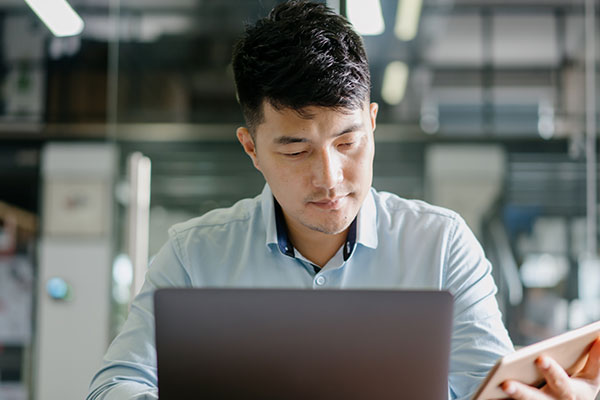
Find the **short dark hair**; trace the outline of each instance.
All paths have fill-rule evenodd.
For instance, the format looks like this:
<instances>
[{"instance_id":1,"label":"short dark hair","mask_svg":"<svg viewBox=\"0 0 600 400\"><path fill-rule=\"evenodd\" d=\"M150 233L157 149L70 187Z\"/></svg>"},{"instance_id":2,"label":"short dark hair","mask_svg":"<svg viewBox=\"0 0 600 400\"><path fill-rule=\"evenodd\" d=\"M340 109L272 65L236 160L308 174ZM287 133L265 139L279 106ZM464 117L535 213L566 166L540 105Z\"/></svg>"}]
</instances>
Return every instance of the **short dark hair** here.
<instances>
[{"instance_id":1,"label":"short dark hair","mask_svg":"<svg viewBox=\"0 0 600 400\"><path fill-rule=\"evenodd\" d=\"M367 57L362 40L349 22L324 4L293 0L276 6L269 15L246 27L245 35L235 44L232 61L238 99L250 132L254 135L254 128L263 121L263 102L267 102L277 109L292 109L303 115L302 110L309 105L336 108L342 110L356 110L370 100L370 75Z\"/></svg>"}]
</instances>

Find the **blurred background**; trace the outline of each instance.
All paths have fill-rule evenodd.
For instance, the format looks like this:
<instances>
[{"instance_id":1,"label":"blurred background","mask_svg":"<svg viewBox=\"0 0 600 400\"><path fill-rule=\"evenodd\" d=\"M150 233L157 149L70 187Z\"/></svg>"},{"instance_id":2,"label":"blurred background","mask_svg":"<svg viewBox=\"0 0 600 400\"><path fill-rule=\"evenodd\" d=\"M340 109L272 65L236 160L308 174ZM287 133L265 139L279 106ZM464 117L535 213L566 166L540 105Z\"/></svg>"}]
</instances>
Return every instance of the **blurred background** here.
<instances>
[{"instance_id":1,"label":"blurred background","mask_svg":"<svg viewBox=\"0 0 600 400\"><path fill-rule=\"evenodd\" d=\"M280 1L272 0L0 0L0 400L82 399L105 350L126 317L130 298L139 288L148 261L166 240L168 226L218 207L228 207L240 198L257 195L265 183L236 142L234 129L244 121L236 101L230 61L232 46L247 24L263 16ZM525 345L600 318L600 264L597 257L597 133L599 104L600 4L592 0L327 0L329 5L350 19L364 37L372 72L372 99L381 105L376 133L375 188L454 209L464 216L493 263L500 307L515 345Z\"/></svg>"}]
</instances>

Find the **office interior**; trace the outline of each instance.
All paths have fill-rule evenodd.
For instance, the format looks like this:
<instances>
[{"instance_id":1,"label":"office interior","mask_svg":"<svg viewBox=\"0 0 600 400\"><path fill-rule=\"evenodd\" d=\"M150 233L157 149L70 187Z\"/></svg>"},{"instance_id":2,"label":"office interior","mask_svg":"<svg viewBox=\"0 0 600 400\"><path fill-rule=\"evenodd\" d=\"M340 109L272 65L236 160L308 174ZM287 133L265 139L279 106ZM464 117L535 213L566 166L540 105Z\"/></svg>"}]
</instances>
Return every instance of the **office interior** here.
<instances>
[{"instance_id":1,"label":"office interior","mask_svg":"<svg viewBox=\"0 0 600 400\"><path fill-rule=\"evenodd\" d=\"M266 14L278 0L85 0L55 1L74 12L58 16L58 23L69 20L66 34L44 20L42 1L0 0L0 400L82 399L106 349L127 316L129 302L140 286L148 262L165 241L169 226L261 192L264 182L235 138L235 129L244 123L233 85L230 50L246 24ZM375 135L374 188L459 211L476 235L493 265L498 301L514 344L523 346L600 319L600 262L598 258L598 127L600 66L599 1L586 0L326 0L331 7L349 18L364 38L372 73L372 100L381 105Z\"/></svg>"}]
</instances>

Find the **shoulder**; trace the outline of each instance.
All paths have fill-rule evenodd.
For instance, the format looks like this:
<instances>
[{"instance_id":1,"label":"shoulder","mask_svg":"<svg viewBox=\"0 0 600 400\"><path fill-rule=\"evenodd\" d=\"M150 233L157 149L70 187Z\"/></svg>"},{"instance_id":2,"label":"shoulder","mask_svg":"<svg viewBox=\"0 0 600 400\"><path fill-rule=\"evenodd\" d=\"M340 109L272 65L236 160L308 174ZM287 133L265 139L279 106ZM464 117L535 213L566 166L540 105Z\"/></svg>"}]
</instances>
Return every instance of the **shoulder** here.
<instances>
[{"instance_id":1,"label":"shoulder","mask_svg":"<svg viewBox=\"0 0 600 400\"><path fill-rule=\"evenodd\" d=\"M386 192L378 192L373 189L373 193L379 217L384 218L413 220L426 221L437 221L444 224L454 224L462 219L459 214L449 209L433 205L421 200L416 200L406 199L392 193Z\"/></svg>"},{"instance_id":2,"label":"shoulder","mask_svg":"<svg viewBox=\"0 0 600 400\"><path fill-rule=\"evenodd\" d=\"M226 231L240 229L247 229L249 224L260 214L260 196L241 200L230 207L212 210L203 215L175 225L169 229L169 234L171 238L178 238L186 236L211 232Z\"/></svg>"}]
</instances>

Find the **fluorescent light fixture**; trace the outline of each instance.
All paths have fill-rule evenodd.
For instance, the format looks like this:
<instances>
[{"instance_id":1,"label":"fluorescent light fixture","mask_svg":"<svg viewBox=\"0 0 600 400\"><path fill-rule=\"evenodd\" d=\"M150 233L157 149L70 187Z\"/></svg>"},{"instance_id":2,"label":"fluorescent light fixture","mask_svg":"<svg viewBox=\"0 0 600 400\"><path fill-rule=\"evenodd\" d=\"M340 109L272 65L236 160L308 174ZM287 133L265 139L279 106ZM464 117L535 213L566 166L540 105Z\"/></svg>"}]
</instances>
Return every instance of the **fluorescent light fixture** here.
<instances>
[{"instance_id":1,"label":"fluorescent light fixture","mask_svg":"<svg viewBox=\"0 0 600 400\"><path fill-rule=\"evenodd\" d=\"M407 65L400 61L396 61L389 63L385 70L384 74L382 92L381 94L384 101L391 105L396 105L400 103L404 96L406 89L409 73L409 69Z\"/></svg>"},{"instance_id":2,"label":"fluorescent light fixture","mask_svg":"<svg viewBox=\"0 0 600 400\"><path fill-rule=\"evenodd\" d=\"M24 0L55 36L59 37L72 36L80 34L84 27L84 23L82 19L73 9L66 0Z\"/></svg>"},{"instance_id":3,"label":"fluorescent light fixture","mask_svg":"<svg viewBox=\"0 0 600 400\"><path fill-rule=\"evenodd\" d=\"M358 33L362 35L378 35L384 33L385 26L381 9L381 5L379 0L347 0L346 9L348 18Z\"/></svg>"},{"instance_id":4,"label":"fluorescent light fixture","mask_svg":"<svg viewBox=\"0 0 600 400\"><path fill-rule=\"evenodd\" d=\"M395 27L394 31L397 38L403 41L409 41L415 38L418 28L422 5L422 0L399 0L398 3Z\"/></svg>"}]
</instances>

